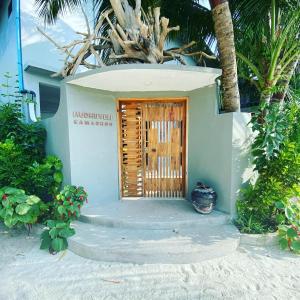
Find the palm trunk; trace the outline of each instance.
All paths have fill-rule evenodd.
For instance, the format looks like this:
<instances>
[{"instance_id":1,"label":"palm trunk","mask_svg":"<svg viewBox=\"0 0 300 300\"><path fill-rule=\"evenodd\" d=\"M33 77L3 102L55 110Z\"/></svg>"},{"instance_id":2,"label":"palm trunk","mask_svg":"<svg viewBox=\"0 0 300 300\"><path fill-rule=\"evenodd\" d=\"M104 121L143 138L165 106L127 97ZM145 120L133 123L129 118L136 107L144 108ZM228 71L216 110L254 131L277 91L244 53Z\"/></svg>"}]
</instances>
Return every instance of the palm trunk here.
<instances>
[{"instance_id":1,"label":"palm trunk","mask_svg":"<svg viewBox=\"0 0 300 300\"><path fill-rule=\"evenodd\" d=\"M282 102L280 103L284 102L289 86L289 84L295 71L298 64L299 60L300 57L296 57L295 60L291 61L291 63L287 66L286 70L285 74L286 72L285 78L279 83L282 88L282 92L277 94L273 97L277 100L276 101Z\"/></svg>"},{"instance_id":2,"label":"palm trunk","mask_svg":"<svg viewBox=\"0 0 300 300\"><path fill-rule=\"evenodd\" d=\"M229 112L233 112L240 111L240 98L238 84L237 68L235 48L233 27L231 14L227 0L210 0L212 10L214 25L219 51L222 70L223 101L225 111Z\"/></svg>"}]
</instances>

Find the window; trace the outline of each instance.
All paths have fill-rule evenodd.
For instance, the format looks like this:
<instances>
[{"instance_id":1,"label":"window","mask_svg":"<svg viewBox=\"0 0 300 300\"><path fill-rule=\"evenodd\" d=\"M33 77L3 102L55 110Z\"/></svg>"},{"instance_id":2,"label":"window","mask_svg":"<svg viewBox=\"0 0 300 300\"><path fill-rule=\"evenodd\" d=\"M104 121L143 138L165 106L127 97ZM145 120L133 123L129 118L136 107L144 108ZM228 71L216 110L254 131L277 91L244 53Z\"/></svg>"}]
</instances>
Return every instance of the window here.
<instances>
[{"instance_id":1,"label":"window","mask_svg":"<svg viewBox=\"0 0 300 300\"><path fill-rule=\"evenodd\" d=\"M9 18L12 12L12 0L10 0L8 4L8 16Z\"/></svg>"},{"instance_id":2,"label":"window","mask_svg":"<svg viewBox=\"0 0 300 300\"><path fill-rule=\"evenodd\" d=\"M41 118L43 119L51 117L57 112L59 106L60 98L60 89L58 86L54 86L42 83L39 84L40 104Z\"/></svg>"}]
</instances>

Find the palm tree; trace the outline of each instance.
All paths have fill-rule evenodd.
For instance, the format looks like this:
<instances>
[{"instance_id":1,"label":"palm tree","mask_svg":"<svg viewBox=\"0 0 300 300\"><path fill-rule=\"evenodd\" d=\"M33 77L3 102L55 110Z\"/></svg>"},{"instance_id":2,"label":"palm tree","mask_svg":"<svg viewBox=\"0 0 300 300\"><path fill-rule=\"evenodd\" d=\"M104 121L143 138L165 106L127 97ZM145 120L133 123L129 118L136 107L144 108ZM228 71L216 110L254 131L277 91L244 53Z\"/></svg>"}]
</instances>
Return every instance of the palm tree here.
<instances>
[{"instance_id":1,"label":"palm tree","mask_svg":"<svg viewBox=\"0 0 300 300\"><path fill-rule=\"evenodd\" d=\"M215 32L217 40L220 59L222 70L223 101L225 111L240 111L240 98L239 93L236 58L234 36L233 26L231 14L228 1L222 0L209 0L212 8L212 13L214 24Z\"/></svg>"},{"instance_id":2,"label":"palm tree","mask_svg":"<svg viewBox=\"0 0 300 300\"><path fill-rule=\"evenodd\" d=\"M225 110L229 112L240 110L240 103L238 85L233 32L231 16L228 4L228 1L216 0L211 1L213 19L215 23L215 29L218 42L221 64L223 71L222 81L223 89L223 102ZM175 22L178 21L179 25L184 28L184 34L178 38L184 39L190 38L197 38L202 49L209 50L214 37L211 19L211 12L196 0L183 0L179 1L169 0L144 0L142 3L144 9L150 6L155 6L159 5L162 9L162 13ZM46 22L53 22L59 13L63 12L67 9L72 9L76 6L80 5L86 0L36 0L39 10L40 15L44 16ZM95 5L98 9L99 13L105 9L108 5L116 6L121 5L120 0L96 0ZM135 5L135 1L128 1ZM223 26L225 30L220 30Z\"/></svg>"},{"instance_id":3,"label":"palm tree","mask_svg":"<svg viewBox=\"0 0 300 300\"><path fill-rule=\"evenodd\" d=\"M265 43L267 31L273 35L273 41L280 31L280 27L285 26L282 21L282 16L286 15L295 10L299 5L299 0L230 0L229 4L233 17L236 46L238 50L239 64L239 77L247 80L258 87L258 91L262 94L261 101L266 101L265 98L270 98L269 92L266 93L270 84L270 78L264 74L266 68L268 68L272 77L272 69L274 69L274 60L266 59L262 62L262 58L267 49L271 49L270 42ZM230 38L225 40L230 41L230 48L225 43L225 48L222 52L220 49L224 43L219 41L225 39L218 36L218 43L220 56L232 61L228 64L223 62L223 69L227 66L234 66L234 59L233 37L231 28L230 15L228 8L228 1L216 0L210 0L212 12L200 4L198 0L143 0L142 4L145 10L149 6L159 5L162 9L162 14L171 19L171 25L180 25L182 29L180 35L175 37L185 42L192 40L196 40L201 49L208 53L215 40L215 34L213 29L212 14L213 13L215 22L223 16L223 21L216 26L216 35L220 35L222 31L226 29ZM53 22L59 13L64 12L67 8L72 9L81 2L85 2L85 0L36 0L40 14L44 17L47 22ZM276 81L272 80L272 85L276 84L281 86L281 92L275 93L277 98L282 101L285 97L291 76L294 74L299 60L299 56L293 54L293 59L286 65L285 70ZM109 0L95 0L95 5L99 12L111 4ZM252 65L257 65L259 61L259 72L265 75L259 77L252 71ZM230 102L230 95L227 99L228 90L225 88L225 103ZM227 12L226 22L224 20L224 15L217 12ZM291 39L298 42L298 38L293 34ZM229 90L236 90L236 83ZM229 67L229 76L233 76L233 73ZM260 77L264 82L257 83ZM129 0L133 5L135 0ZM223 55L224 50L228 55ZM223 80L227 81L225 75ZM272 64L272 67L266 67ZM286 38L290 38L289 34Z\"/></svg>"},{"instance_id":4,"label":"palm tree","mask_svg":"<svg viewBox=\"0 0 300 300\"><path fill-rule=\"evenodd\" d=\"M267 104L274 100L283 101L286 95L292 75L295 73L296 67L299 61L300 53L299 31L300 27L300 0L266 0L258 2L257 0L232 0L233 9L236 13L233 19L235 26L237 54L239 62L239 76L248 80L254 84L260 93L260 101Z\"/></svg>"}]
</instances>

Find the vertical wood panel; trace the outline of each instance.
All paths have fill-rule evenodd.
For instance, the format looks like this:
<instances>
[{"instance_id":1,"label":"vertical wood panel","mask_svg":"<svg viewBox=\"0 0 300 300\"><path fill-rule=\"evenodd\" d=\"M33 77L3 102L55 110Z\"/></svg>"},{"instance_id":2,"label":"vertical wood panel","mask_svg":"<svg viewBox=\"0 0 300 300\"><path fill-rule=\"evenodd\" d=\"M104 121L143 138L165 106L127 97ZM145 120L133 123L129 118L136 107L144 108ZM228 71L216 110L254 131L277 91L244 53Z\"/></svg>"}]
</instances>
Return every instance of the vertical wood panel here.
<instances>
[{"instance_id":1,"label":"vertical wood panel","mask_svg":"<svg viewBox=\"0 0 300 300\"><path fill-rule=\"evenodd\" d=\"M122 171L122 193L123 197L135 197L140 196L156 198L165 198L184 197L185 187L185 171L186 165L185 161L186 151L185 147L186 133L186 102L169 99L169 101L128 101L120 102L120 113L121 147L120 151L121 155Z\"/></svg>"}]
</instances>

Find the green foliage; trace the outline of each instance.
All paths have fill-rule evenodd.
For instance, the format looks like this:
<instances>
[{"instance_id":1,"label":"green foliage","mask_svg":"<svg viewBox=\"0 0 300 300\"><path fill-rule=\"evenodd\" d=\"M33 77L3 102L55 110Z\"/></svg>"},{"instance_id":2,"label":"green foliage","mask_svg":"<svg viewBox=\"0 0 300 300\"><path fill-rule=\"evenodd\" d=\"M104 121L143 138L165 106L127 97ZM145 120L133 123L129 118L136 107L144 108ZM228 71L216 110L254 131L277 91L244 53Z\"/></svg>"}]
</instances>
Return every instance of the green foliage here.
<instances>
[{"instance_id":1,"label":"green foliage","mask_svg":"<svg viewBox=\"0 0 300 300\"><path fill-rule=\"evenodd\" d=\"M42 199L48 201L53 200L55 196L58 192L61 186L63 179L62 168L63 166L61 160L54 156L47 156L42 163L33 162L33 165L28 168L24 176L24 180L22 184L28 193L37 195Z\"/></svg>"},{"instance_id":2,"label":"green foliage","mask_svg":"<svg viewBox=\"0 0 300 300\"><path fill-rule=\"evenodd\" d=\"M22 115L19 109L19 105L15 104L8 103L0 106L0 142L4 142L6 139L10 139L14 140L16 144L20 145L28 159L31 164L34 161L40 161L44 158L45 154L45 150L46 132L42 125L39 122L31 124L27 124L22 121Z\"/></svg>"},{"instance_id":3,"label":"green foliage","mask_svg":"<svg viewBox=\"0 0 300 300\"><path fill-rule=\"evenodd\" d=\"M4 143L0 142L0 187L7 186L20 187L22 184L24 174L28 166L28 158L23 151L20 145L15 144L13 140L6 140Z\"/></svg>"},{"instance_id":4,"label":"green foliage","mask_svg":"<svg viewBox=\"0 0 300 300\"><path fill-rule=\"evenodd\" d=\"M252 127L256 133L255 139L252 145L252 152L254 159L255 169L258 174L258 180L254 183L250 183L247 188L241 191L237 206L238 217L236 223L242 232L253 233L273 232L277 230L278 225L284 224L289 221L281 210L276 207L276 203L285 199L294 197L297 191L296 187L300 185L300 126L299 122L300 112L300 106L298 100L294 100L281 107L277 104L265 106L252 118L251 123Z\"/></svg>"},{"instance_id":5,"label":"green foliage","mask_svg":"<svg viewBox=\"0 0 300 300\"><path fill-rule=\"evenodd\" d=\"M2 219L5 225L10 228L16 226L23 224L27 225L36 223L40 212L40 199L34 195L28 196L26 195L24 190L9 187L5 187L0 189L0 219Z\"/></svg>"},{"instance_id":6,"label":"green foliage","mask_svg":"<svg viewBox=\"0 0 300 300\"><path fill-rule=\"evenodd\" d=\"M29 194L34 194L46 201L52 200L59 190L63 179L61 170L63 165L60 160L54 156L45 157L45 146L46 132L40 123L27 124L22 121L22 115L17 104L8 103L4 105L0 106L0 187L5 186L10 186L23 189Z\"/></svg>"},{"instance_id":7,"label":"green foliage","mask_svg":"<svg viewBox=\"0 0 300 300\"><path fill-rule=\"evenodd\" d=\"M284 224L278 227L279 241L280 247L284 250L288 248L296 253L300 253L300 186L295 187L296 193L295 193L297 197L291 198L283 202L276 203L277 207L282 210L284 210L285 215L288 221L289 225Z\"/></svg>"},{"instance_id":8,"label":"green foliage","mask_svg":"<svg viewBox=\"0 0 300 300\"><path fill-rule=\"evenodd\" d=\"M0 141L4 141L12 136L16 136L20 133L21 129L21 124L20 120L22 117L22 115L19 108L19 105L15 104L4 104L0 106Z\"/></svg>"},{"instance_id":9,"label":"green foliage","mask_svg":"<svg viewBox=\"0 0 300 300\"><path fill-rule=\"evenodd\" d=\"M59 192L63 178L62 171L62 163L56 156L49 156L39 163L35 161L30 165L30 158L24 151L21 145L17 144L12 140L7 140L3 143L0 142L0 187L7 186L11 186L17 188L21 188L25 190L27 194L32 194L36 195L45 201L53 200L55 195Z\"/></svg>"},{"instance_id":10,"label":"green foliage","mask_svg":"<svg viewBox=\"0 0 300 300\"><path fill-rule=\"evenodd\" d=\"M64 188L56 197L55 204L54 204L58 219L67 220L73 220L77 219L80 215L80 210L84 203L87 202L87 194L82 187L79 187L67 185Z\"/></svg>"},{"instance_id":11,"label":"green foliage","mask_svg":"<svg viewBox=\"0 0 300 300\"><path fill-rule=\"evenodd\" d=\"M40 248L43 249L47 249L51 252L49 253L62 251L68 248L67 238L75 234L75 230L72 228L70 226L71 221L76 220L80 215L80 210L84 203L87 202L87 194L82 187L67 185L63 189L56 197L56 199L52 208L53 210L52 215L54 220L49 220L46 222L47 226L46 230L42 233L41 238L42 242Z\"/></svg>"},{"instance_id":12,"label":"green foliage","mask_svg":"<svg viewBox=\"0 0 300 300\"><path fill-rule=\"evenodd\" d=\"M40 249L47 249L51 253L55 252L59 252L67 249L68 245L67 239L75 234L75 230L74 229L70 227L70 222L59 221L55 220L49 220L45 223L47 224L47 228L43 232L41 235L41 244Z\"/></svg>"},{"instance_id":13,"label":"green foliage","mask_svg":"<svg viewBox=\"0 0 300 300\"><path fill-rule=\"evenodd\" d=\"M25 154L29 157L31 161L35 161L40 162L45 156L46 131L42 124L38 122L31 124L22 124L21 130L19 134L15 139L16 143L20 144L21 145L23 149Z\"/></svg>"},{"instance_id":14,"label":"green foliage","mask_svg":"<svg viewBox=\"0 0 300 300\"><path fill-rule=\"evenodd\" d=\"M237 210L238 216L236 223L242 233L255 233L272 232L276 231L278 225L282 223L285 219L275 206L275 203L285 197L287 190L280 181L273 177L269 177L271 178L260 176L255 184L249 184L241 193L241 197L237 204Z\"/></svg>"}]
</instances>

